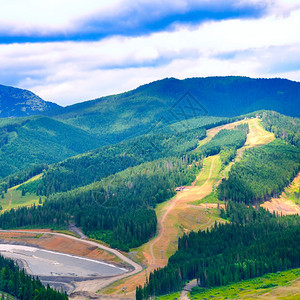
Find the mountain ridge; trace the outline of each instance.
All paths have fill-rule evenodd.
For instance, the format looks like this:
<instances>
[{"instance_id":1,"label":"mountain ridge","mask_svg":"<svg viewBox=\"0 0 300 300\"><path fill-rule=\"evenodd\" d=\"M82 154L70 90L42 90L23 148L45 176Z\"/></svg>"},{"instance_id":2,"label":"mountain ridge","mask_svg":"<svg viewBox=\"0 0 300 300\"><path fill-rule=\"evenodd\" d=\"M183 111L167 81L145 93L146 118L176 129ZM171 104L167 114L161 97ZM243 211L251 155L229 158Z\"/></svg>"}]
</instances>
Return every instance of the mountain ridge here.
<instances>
[{"instance_id":1,"label":"mountain ridge","mask_svg":"<svg viewBox=\"0 0 300 300\"><path fill-rule=\"evenodd\" d=\"M36 114L40 114L46 111L54 109L59 107L58 104L43 100L43 99L36 95L32 92L28 90L4 85L0 85L0 118L13 117L21 117L28 116Z\"/></svg>"},{"instance_id":2,"label":"mountain ridge","mask_svg":"<svg viewBox=\"0 0 300 300\"><path fill-rule=\"evenodd\" d=\"M70 125L81 128L92 133L96 136L103 138L106 144L118 143L122 140L131 138L146 133L158 124L162 126L194 117L200 117L204 115L223 117L233 117L264 109L275 111L289 116L300 117L300 83L284 79L253 79L249 77L228 76L222 77L189 78L182 80L174 78L168 78L152 82L141 86L133 90L118 94L104 97L79 103L45 113L47 115Z\"/></svg>"}]
</instances>

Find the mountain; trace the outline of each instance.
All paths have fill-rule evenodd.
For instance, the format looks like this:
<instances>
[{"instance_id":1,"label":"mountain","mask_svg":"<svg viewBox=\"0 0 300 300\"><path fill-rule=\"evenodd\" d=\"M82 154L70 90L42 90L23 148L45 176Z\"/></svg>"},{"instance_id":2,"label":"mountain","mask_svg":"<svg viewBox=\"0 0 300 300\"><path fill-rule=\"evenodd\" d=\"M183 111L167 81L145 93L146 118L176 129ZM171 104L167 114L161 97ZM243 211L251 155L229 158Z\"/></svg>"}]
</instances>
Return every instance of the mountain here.
<instances>
[{"instance_id":1,"label":"mountain","mask_svg":"<svg viewBox=\"0 0 300 300\"><path fill-rule=\"evenodd\" d=\"M168 78L150 83L124 93L84 102L49 112L49 115L73 126L79 127L101 137L108 144L139 135L147 132L159 122L164 125L186 119L205 115L225 117L231 117L248 113L262 109L273 110L286 115L300 117L300 83L282 79L253 79L246 77L238 77L230 76L226 77L193 78L182 80Z\"/></svg>"},{"instance_id":2,"label":"mountain","mask_svg":"<svg viewBox=\"0 0 300 300\"><path fill-rule=\"evenodd\" d=\"M10 174L29 167L35 164L46 163L53 163L98 147L102 145L102 141L81 129L69 125L50 118L39 116L31 116L33 117L6 119L0 119L0 177L4 177Z\"/></svg>"},{"instance_id":3,"label":"mountain","mask_svg":"<svg viewBox=\"0 0 300 300\"><path fill-rule=\"evenodd\" d=\"M0 85L0 118L9 117L20 117L38 114L45 112L50 110L59 108L59 105L54 103L45 101L30 91L22 89L12 87L8 86Z\"/></svg>"}]
</instances>

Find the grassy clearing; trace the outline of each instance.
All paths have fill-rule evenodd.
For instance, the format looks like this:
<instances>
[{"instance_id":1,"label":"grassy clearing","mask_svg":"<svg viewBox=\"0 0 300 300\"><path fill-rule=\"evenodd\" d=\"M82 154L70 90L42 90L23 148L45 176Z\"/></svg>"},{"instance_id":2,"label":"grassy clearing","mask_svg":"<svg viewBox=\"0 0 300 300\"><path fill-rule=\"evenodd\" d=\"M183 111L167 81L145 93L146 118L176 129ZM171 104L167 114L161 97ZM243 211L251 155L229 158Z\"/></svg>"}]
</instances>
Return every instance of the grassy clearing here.
<instances>
[{"instance_id":1,"label":"grassy clearing","mask_svg":"<svg viewBox=\"0 0 300 300\"><path fill-rule=\"evenodd\" d=\"M41 174L39 174L35 176L24 182L23 183L10 188L10 190L14 190L17 189L22 185L26 185L28 183L32 182L41 178L43 174L42 172Z\"/></svg>"},{"instance_id":2,"label":"grassy clearing","mask_svg":"<svg viewBox=\"0 0 300 300\"><path fill-rule=\"evenodd\" d=\"M177 293L173 293L168 295L163 296L154 298L154 299L165 300L179 300L180 298L180 294L178 291Z\"/></svg>"},{"instance_id":3,"label":"grassy clearing","mask_svg":"<svg viewBox=\"0 0 300 300\"><path fill-rule=\"evenodd\" d=\"M1 207L2 205L2 211L7 210L12 208L16 208L24 206L30 206L34 204L38 205L39 203L39 196L32 194L27 193L24 197L22 194L21 190L17 190L15 186L14 188L9 189L5 195L4 193L4 198L2 199L1 197L0 202ZM45 197L43 195L40 200L44 201Z\"/></svg>"},{"instance_id":4,"label":"grassy clearing","mask_svg":"<svg viewBox=\"0 0 300 300\"><path fill-rule=\"evenodd\" d=\"M202 204L209 203L224 204L224 201L221 201L219 200L216 192L213 192L203 198L194 202L193 204L197 205Z\"/></svg>"},{"instance_id":5,"label":"grassy clearing","mask_svg":"<svg viewBox=\"0 0 300 300\"><path fill-rule=\"evenodd\" d=\"M203 166L203 168L200 173L196 180L196 184L197 186L201 186L207 183L209 183L208 181L210 181L210 183L215 182L219 180L219 176L221 168L221 162L219 154L214 156L210 156L204 159Z\"/></svg>"},{"instance_id":6,"label":"grassy clearing","mask_svg":"<svg viewBox=\"0 0 300 300\"><path fill-rule=\"evenodd\" d=\"M295 269L287 271L267 274L264 276L232 284L225 286L207 289L197 287L192 290L190 294L190 299L194 300L201 299L300 299L300 291L299 287L300 281L300 269Z\"/></svg>"},{"instance_id":7,"label":"grassy clearing","mask_svg":"<svg viewBox=\"0 0 300 300\"><path fill-rule=\"evenodd\" d=\"M294 203L298 205L300 205L300 192L299 194L300 188L300 171L297 176L290 185L286 188L285 189L280 198L284 199L285 200L290 200Z\"/></svg>"}]
</instances>

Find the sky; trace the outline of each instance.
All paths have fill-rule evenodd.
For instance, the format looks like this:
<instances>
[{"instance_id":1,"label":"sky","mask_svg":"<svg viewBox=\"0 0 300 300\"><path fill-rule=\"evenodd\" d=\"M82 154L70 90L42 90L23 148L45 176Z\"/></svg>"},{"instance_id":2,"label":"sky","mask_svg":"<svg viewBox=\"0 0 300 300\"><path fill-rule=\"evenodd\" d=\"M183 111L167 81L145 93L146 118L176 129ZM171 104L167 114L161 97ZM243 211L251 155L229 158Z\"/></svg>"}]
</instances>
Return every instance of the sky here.
<instances>
[{"instance_id":1,"label":"sky","mask_svg":"<svg viewBox=\"0 0 300 300\"><path fill-rule=\"evenodd\" d=\"M55 102L63 106L129 90L149 82L167 77L180 78L237 75L258 78L269 78L280 77L300 82L300 0L102 0L0 0L0 84L8 85L31 90L45 100Z\"/></svg>"}]
</instances>

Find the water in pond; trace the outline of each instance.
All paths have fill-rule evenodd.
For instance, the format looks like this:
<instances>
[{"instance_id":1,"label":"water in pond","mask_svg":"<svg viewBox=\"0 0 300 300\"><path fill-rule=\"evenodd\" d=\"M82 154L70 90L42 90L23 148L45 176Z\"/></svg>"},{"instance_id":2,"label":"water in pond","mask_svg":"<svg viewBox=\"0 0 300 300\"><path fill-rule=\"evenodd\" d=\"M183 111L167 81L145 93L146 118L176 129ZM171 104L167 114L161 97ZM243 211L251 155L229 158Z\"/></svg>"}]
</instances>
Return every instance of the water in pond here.
<instances>
[{"instance_id":1,"label":"water in pond","mask_svg":"<svg viewBox=\"0 0 300 300\"><path fill-rule=\"evenodd\" d=\"M125 273L127 270L104 262L76 256L31 247L18 245L0 244L0 252L3 256L17 260L25 261L29 269L31 274L42 276L62 276L83 277L106 276L113 276Z\"/></svg>"}]
</instances>

